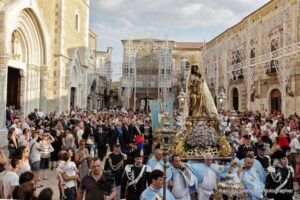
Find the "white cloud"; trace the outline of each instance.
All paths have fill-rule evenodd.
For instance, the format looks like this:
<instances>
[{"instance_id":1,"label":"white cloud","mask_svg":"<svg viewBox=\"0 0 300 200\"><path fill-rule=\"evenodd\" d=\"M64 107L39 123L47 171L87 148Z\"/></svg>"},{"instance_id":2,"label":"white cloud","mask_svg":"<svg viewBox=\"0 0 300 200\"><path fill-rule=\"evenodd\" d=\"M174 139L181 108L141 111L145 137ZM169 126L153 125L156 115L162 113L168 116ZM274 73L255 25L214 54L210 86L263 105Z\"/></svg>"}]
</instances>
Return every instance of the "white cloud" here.
<instances>
[{"instance_id":1,"label":"white cloud","mask_svg":"<svg viewBox=\"0 0 300 200\"><path fill-rule=\"evenodd\" d=\"M230 27L270 0L179 0L91 0L90 9L90 28L98 34L99 42L102 48L106 47L101 45L114 46L113 60L121 60L122 48L120 40L130 36L152 35L163 38L167 32L172 39L179 41L195 41L195 37L198 41L205 39L208 40Z\"/></svg>"}]
</instances>

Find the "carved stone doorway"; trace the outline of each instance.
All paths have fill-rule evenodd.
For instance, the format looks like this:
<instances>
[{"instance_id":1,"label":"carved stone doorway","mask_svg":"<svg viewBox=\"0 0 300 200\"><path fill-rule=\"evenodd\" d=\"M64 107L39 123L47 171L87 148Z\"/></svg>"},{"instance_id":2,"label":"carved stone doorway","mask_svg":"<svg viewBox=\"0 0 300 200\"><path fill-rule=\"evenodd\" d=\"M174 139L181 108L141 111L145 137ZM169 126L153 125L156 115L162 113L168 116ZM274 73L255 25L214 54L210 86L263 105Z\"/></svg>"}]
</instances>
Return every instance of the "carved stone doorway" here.
<instances>
[{"instance_id":1,"label":"carved stone doorway","mask_svg":"<svg viewBox=\"0 0 300 200\"><path fill-rule=\"evenodd\" d=\"M273 89L275 90L272 90L270 95L271 101L271 113L275 112L273 111L281 112L281 92L277 89Z\"/></svg>"},{"instance_id":2,"label":"carved stone doorway","mask_svg":"<svg viewBox=\"0 0 300 200\"><path fill-rule=\"evenodd\" d=\"M76 87L71 87L70 102L70 107L71 109L75 109L76 105Z\"/></svg>"},{"instance_id":3,"label":"carved stone doorway","mask_svg":"<svg viewBox=\"0 0 300 200\"><path fill-rule=\"evenodd\" d=\"M15 106L16 109L20 109L21 105L21 82L20 69L12 68L13 67L8 67L7 76L7 93L6 106Z\"/></svg>"},{"instance_id":4,"label":"carved stone doorway","mask_svg":"<svg viewBox=\"0 0 300 200\"><path fill-rule=\"evenodd\" d=\"M237 88L234 88L232 92L232 105L234 110L238 111L239 109L239 93Z\"/></svg>"}]
</instances>

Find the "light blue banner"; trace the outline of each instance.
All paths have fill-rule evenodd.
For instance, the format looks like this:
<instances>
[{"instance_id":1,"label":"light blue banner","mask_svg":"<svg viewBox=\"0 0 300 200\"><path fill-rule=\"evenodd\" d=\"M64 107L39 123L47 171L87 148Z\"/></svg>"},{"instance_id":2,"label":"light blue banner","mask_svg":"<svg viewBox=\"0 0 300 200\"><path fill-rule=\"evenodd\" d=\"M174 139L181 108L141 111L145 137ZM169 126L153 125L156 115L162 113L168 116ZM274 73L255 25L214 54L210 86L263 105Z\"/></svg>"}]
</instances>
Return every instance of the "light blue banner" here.
<instances>
[{"instance_id":1,"label":"light blue banner","mask_svg":"<svg viewBox=\"0 0 300 200\"><path fill-rule=\"evenodd\" d=\"M156 127L157 129L160 125L160 101L156 100L152 100L151 102L150 100L151 117L152 125L152 129L155 133ZM164 112L167 112L169 114L170 118L170 127L174 126L173 125L173 101L168 100L163 102L163 106Z\"/></svg>"},{"instance_id":2,"label":"light blue banner","mask_svg":"<svg viewBox=\"0 0 300 200\"><path fill-rule=\"evenodd\" d=\"M158 123L159 118L160 106L159 102L155 100L151 100L150 103L151 114L152 128L152 129L154 133L157 127L158 129L159 121Z\"/></svg>"},{"instance_id":3,"label":"light blue banner","mask_svg":"<svg viewBox=\"0 0 300 200\"><path fill-rule=\"evenodd\" d=\"M168 113L170 117L170 127L174 126L173 125L173 101L169 100L167 100L163 102L164 111Z\"/></svg>"}]
</instances>

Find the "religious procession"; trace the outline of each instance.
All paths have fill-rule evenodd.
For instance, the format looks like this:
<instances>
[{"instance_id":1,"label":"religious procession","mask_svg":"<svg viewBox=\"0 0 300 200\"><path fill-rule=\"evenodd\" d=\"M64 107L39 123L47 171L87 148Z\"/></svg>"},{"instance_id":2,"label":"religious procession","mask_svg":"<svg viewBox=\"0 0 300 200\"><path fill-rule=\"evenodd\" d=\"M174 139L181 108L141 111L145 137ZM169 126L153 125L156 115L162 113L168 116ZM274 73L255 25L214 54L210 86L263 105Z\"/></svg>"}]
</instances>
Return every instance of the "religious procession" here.
<instances>
[{"instance_id":1,"label":"religious procession","mask_svg":"<svg viewBox=\"0 0 300 200\"><path fill-rule=\"evenodd\" d=\"M287 200L297 199L300 182L300 145L298 137L300 118L296 113L286 118L278 112L267 116L259 111L241 113L233 111L217 111L206 83L197 66L192 66L186 85L186 98L179 99L179 109L171 113L165 112L163 100L159 105L159 113L118 109L86 111L81 109L75 109L68 113L45 113L37 108L24 119L18 118L18 111L9 106L6 111L6 125L8 129L8 148L1 150L0 168L1 199L53 199L53 193L59 193L59 199L76 200L114 200L126 199L131 200L219 200L223 199L248 200L260 200L264 199ZM43 185L49 179L56 180L57 185L53 188ZM154 129L152 123L153 119L157 120L158 126ZM55 171L56 177L49 176L51 170ZM41 188L40 194L36 193L36 188Z\"/></svg>"}]
</instances>

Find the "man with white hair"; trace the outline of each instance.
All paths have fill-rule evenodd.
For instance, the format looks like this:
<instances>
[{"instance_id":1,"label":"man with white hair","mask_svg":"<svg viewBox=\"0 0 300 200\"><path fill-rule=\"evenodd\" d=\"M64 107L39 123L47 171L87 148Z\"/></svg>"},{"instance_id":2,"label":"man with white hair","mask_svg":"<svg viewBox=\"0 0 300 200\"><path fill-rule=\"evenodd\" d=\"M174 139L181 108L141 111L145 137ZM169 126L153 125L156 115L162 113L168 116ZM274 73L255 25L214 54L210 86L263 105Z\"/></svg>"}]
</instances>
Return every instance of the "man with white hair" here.
<instances>
[{"instance_id":1,"label":"man with white hair","mask_svg":"<svg viewBox=\"0 0 300 200\"><path fill-rule=\"evenodd\" d=\"M147 165L152 168L151 169L152 171L156 169L158 169L162 171L163 171L163 163L164 165L163 158L163 153L161 149L155 149L154 154L154 156L150 159L148 160ZM167 179L168 181L171 177L171 173L170 168L167 168L166 177L167 175ZM169 166L169 162L167 165Z\"/></svg>"},{"instance_id":2,"label":"man with white hair","mask_svg":"<svg viewBox=\"0 0 300 200\"><path fill-rule=\"evenodd\" d=\"M210 153L206 153L204 156L204 163L188 163L188 166L191 170L198 180L198 184L197 188L198 192L198 200L209 200L211 195L212 195L214 190L217 186L216 182L218 177L225 177L226 173L226 168L223 166L212 163L213 161L213 155Z\"/></svg>"},{"instance_id":3,"label":"man with white hair","mask_svg":"<svg viewBox=\"0 0 300 200\"><path fill-rule=\"evenodd\" d=\"M270 126L269 133L269 137L272 141L274 144L276 142L276 138L278 137L277 131L276 133L274 126Z\"/></svg>"},{"instance_id":4,"label":"man with white hair","mask_svg":"<svg viewBox=\"0 0 300 200\"><path fill-rule=\"evenodd\" d=\"M298 139L297 134L295 131L291 131L289 135L290 135L290 139L291 139L289 146L290 146L290 150L289 161L290 162L292 167L293 167L294 170L296 166L296 160L297 156L300 151L300 144Z\"/></svg>"}]
</instances>

